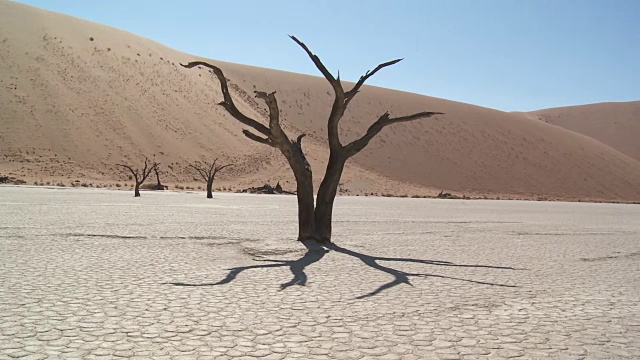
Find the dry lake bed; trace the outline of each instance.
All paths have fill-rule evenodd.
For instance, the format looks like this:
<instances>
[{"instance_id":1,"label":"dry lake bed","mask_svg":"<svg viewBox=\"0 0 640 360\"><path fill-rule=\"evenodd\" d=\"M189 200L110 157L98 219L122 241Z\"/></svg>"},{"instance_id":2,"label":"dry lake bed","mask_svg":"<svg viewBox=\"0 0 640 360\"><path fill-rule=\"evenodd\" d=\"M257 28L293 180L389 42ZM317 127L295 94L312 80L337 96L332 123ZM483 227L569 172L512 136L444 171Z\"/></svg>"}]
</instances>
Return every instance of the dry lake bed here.
<instances>
[{"instance_id":1,"label":"dry lake bed","mask_svg":"<svg viewBox=\"0 0 640 360\"><path fill-rule=\"evenodd\" d=\"M537 202L444 200L343 197L336 200L333 247L308 250L294 240L297 235L295 197L217 193L208 201L204 193L144 192L135 200L130 192L106 190L1 186L0 191L0 359L102 359L117 358L178 359L385 359L580 358L607 359L640 358L640 205Z\"/></svg>"}]
</instances>

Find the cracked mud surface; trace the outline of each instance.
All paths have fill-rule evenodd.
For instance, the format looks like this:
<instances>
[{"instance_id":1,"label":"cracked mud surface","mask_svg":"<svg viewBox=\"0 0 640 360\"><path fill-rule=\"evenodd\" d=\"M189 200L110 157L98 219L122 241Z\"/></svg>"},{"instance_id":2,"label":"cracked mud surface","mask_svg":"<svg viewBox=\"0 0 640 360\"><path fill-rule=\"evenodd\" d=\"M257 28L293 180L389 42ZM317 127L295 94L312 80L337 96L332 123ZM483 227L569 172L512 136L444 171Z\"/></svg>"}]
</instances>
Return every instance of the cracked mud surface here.
<instances>
[{"instance_id":1,"label":"cracked mud surface","mask_svg":"<svg viewBox=\"0 0 640 360\"><path fill-rule=\"evenodd\" d=\"M93 359L97 358L174 359L483 359L520 358L605 359L640 358L640 205L366 198L339 198L335 204L334 247L308 250L292 239L297 235L295 197L217 194L209 201L201 194L144 192L138 200L127 192L94 190L0 187L0 359Z\"/></svg>"}]
</instances>

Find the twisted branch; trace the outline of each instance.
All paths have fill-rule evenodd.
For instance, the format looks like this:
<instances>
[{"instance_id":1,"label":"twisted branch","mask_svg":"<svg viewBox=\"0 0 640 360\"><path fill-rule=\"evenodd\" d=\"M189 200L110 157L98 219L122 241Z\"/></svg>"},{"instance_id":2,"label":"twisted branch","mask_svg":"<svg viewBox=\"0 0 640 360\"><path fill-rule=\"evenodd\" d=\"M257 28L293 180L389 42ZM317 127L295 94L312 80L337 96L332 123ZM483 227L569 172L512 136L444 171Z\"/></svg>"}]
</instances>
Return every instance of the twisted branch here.
<instances>
[{"instance_id":1,"label":"twisted branch","mask_svg":"<svg viewBox=\"0 0 640 360\"><path fill-rule=\"evenodd\" d=\"M197 171L202 177L206 182L213 180L218 172L226 168L235 165L233 164L229 164L216 166L218 159L217 157L210 165L196 161L193 163L188 163L188 167L189 166Z\"/></svg>"},{"instance_id":2,"label":"twisted branch","mask_svg":"<svg viewBox=\"0 0 640 360\"><path fill-rule=\"evenodd\" d=\"M370 126L365 134L360 138L350 143L344 148L346 156L350 157L356 154L366 147L371 140L385 127L396 123L407 122L430 117L445 113L437 112L422 112L406 116L391 118L388 112L385 112L379 119Z\"/></svg>"},{"instance_id":3,"label":"twisted branch","mask_svg":"<svg viewBox=\"0 0 640 360\"><path fill-rule=\"evenodd\" d=\"M156 167L158 164L154 162L150 168L149 165L149 161L147 157L145 157L144 167L141 175L139 170L125 164L114 164L117 166L127 169L131 172L135 179L137 184L142 184Z\"/></svg>"},{"instance_id":4,"label":"twisted branch","mask_svg":"<svg viewBox=\"0 0 640 360\"><path fill-rule=\"evenodd\" d=\"M224 101L219 103L227 111L235 118L242 123L251 127L262 134L268 137L270 136L270 132L268 128L257 121L243 114L236 106L230 94L226 77L220 68L211 64L201 61L197 61L180 65L186 68L192 68L198 66L203 66L211 69L218 79L220 83Z\"/></svg>"},{"instance_id":5,"label":"twisted branch","mask_svg":"<svg viewBox=\"0 0 640 360\"><path fill-rule=\"evenodd\" d=\"M357 94L366 81L383 68L394 65L403 60L402 58L393 60L380 64L370 71L367 71L349 91L345 92L340 80L339 71L337 80L328 70L317 55L313 54L309 48L301 41L294 36L289 35L299 46L303 48L308 55L333 88L335 93L335 97L331 112L328 121L328 138L331 151L341 155L346 158L353 156L364 148L374 136L378 134L384 127L395 123L411 121L429 117L439 114L444 114L437 112L423 112L411 115L394 118L390 118L388 113L383 114L375 123L370 126L366 134L359 139L345 146L342 145L339 138L339 122L342 118L350 102Z\"/></svg>"}]
</instances>

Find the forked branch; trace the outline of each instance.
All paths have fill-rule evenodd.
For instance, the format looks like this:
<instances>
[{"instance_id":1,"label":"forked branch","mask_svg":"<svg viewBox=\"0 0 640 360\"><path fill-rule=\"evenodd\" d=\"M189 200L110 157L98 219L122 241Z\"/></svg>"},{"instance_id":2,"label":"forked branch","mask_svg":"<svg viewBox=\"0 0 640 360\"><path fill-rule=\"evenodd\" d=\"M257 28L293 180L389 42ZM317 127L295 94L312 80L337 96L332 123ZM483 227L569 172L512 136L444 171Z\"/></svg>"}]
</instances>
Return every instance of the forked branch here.
<instances>
[{"instance_id":1,"label":"forked branch","mask_svg":"<svg viewBox=\"0 0 640 360\"><path fill-rule=\"evenodd\" d=\"M136 169L135 171L131 166L124 164L115 164L116 166L121 167L127 169L131 172L133 176L137 178L138 177L138 173Z\"/></svg>"},{"instance_id":2,"label":"forked branch","mask_svg":"<svg viewBox=\"0 0 640 360\"><path fill-rule=\"evenodd\" d=\"M256 98L262 99L266 104L269 110L269 129L271 133L270 140L272 143L276 142L275 146L276 145L290 145L290 141L282 129L280 123L280 113L276 97L275 96L275 92L268 93L261 91L254 91Z\"/></svg>"},{"instance_id":3,"label":"forked branch","mask_svg":"<svg viewBox=\"0 0 640 360\"><path fill-rule=\"evenodd\" d=\"M250 139L257 142L268 145L273 146L273 145L269 138L264 138L252 133L248 130L246 130L246 129L242 131L245 136Z\"/></svg>"},{"instance_id":4,"label":"forked branch","mask_svg":"<svg viewBox=\"0 0 640 360\"><path fill-rule=\"evenodd\" d=\"M193 163L188 163L188 166L196 170L200 175L203 179L204 181L208 181L208 175L206 169L200 162L197 161Z\"/></svg>"},{"instance_id":5,"label":"forked branch","mask_svg":"<svg viewBox=\"0 0 640 360\"><path fill-rule=\"evenodd\" d=\"M215 179L215 175L220 171L228 167L234 166L234 164L228 164L224 165L215 167L214 172L214 177Z\"/></svg>"},{"instance_id":6,"label":"forked branch","mask_svg":"<svg viewBox=\"0 0 640 360\"><path fill-rule=\"evenodd\" d=\"M250 139L260 143L280 148L285 147L291 147L290 141L280 126L280 113L275 94L275 92L267 93L263 91L255 91L256 98L263 99L269 110L269 127L267 127L257 121L242 113L235 104L231 96L228 86L228 82L221 69L214 65L201 61L197 61L181 65L186 68L192 68L198 66L203 66L212 70L219 80L224 100L218 104L224 107L235 119L257 131L260 135L254 133L249 130L243 130L243 134Z\"/></svg>"},{"instance_id":7,"label":"forked branch","mask_svg":"<svg viewBox=\"0 0 640 360\"><path fill-rule=\"evenodd\" d=\"M138 184L142 184L156 167L158 164L154 162L149 168L149 160L145 157L144 167L141 174L140 174L139 170L125 164L115 164L115 165L129 170L132 174Z\"/></svg>"},{"instance_id":8,"label":"forked branch","mask_svg":"<svg viewBox=\"0 0 640 360\"><path fill-rule=\"evenodd\" d=\"M211 164L202 163L196 160L194 163L188 163L188 167L189 166L197 171L201 176L204 180L206 182L213 180L218 172L226 168L235 165L233 164L220 165L216 166L218 159L217 157Z\"/></svg>"},{"instance_id":9,"label":"forked branch","mask_svg":"<svg viewBox=\"0 0 640 360\"><path fill-rule=\"evenodd\" d=\"M401 57L400 59L396 59L385 63L379 64L374 70L365 72L365 75L361 76L357 83L354 86L354 87L345 94L346 100L345 98L345 102L348 106L348 104L359 91L359 90L365 82L368 79L380 70L384 68L395 64L403 60Z\"/></svg>"},{"instance_id":10,"label":"forked branch","mask_svg":"<svg viewBox=\"0 0 640 360\"><path fill-rule=\"evenodd\" d=\"M268 107L269 111L269 119L270 121L269 126L272 131L274 127L279 127L279 110L275 96L275 91L271 93L267 94L266 92L262 91L254 91L256 98L262 99Z\"/></svg>"},{"instance_id":11,"label":"forked branch","mask_svg":"<svg viewBox=\"0 0 640 360\"><path fill-rule=\"evenodd\" d=\"M212 70L219 80L224 100L218 104L224 107L232 116L242 123L251 127L265 136L269 137L271 133L268 128L257 121L243 114L236 106L230 94L226 77L220 68L211 64L201 61L197 61L181 65L186 68L192 68L198 66L203 66Z\"/></svg>"},{"instance_id":12,"label":"forked branch","mask_svg":"<svg viewBox=\"0 0 640 360\"><path fill-rule=\"evenodd\" d=\"M388 112L386 112L375 122L370 126L365 134L360 138L350 143L344 148L346 156L350 157L356 154L366 147L373 138L385 127L396 123L407 122L430 117L445 113L437 112L422 112L406 116L391 118Z\"/></svg>"},{"instance_id":13,"label":"forked branch","mask_svg":"<svg viewBox=\"0 0 640 360\"><path fill-rule=\"evenodd\" d=\"M437 114L443 114L436 112L423 112L411 115L395 118L390 118L388 113L384 114L371 126L363 137L345 146L341 144L338 131L339 127L338 125L346 110L350 102L360 90L366 81L383 68L394 65L403 60L402 58L393 60L380 64L360 77L358 81L351 90L345 92L342 86L339 75L337 80L327 69L317 55L313 54L306 44L295 37L290 35L291 38L301 47L302 47L334 89L335 93L335 97L331 112L328 121L328 138L331 150L342 154L347 158L353 156L364 148L374 136L378 134L384 127L396 123L416 120L423 118L427 118Z\"/></svg>"},{"instance_id":14,"label":"forked branch","mask_svg":"<svg viewBox=\"0 0 640 360\"><path fill-rule=\"evenodd\" d=\"M311 59L318 69L323 75L330 83L334 89L334 90L342 92L342 88L338 75L338 80L332 75L317 55L313 54L306 44L305 44L294 36L290 35L288 36L294 41L301 47L302 47Z\"/></svg>"}]
</instances>

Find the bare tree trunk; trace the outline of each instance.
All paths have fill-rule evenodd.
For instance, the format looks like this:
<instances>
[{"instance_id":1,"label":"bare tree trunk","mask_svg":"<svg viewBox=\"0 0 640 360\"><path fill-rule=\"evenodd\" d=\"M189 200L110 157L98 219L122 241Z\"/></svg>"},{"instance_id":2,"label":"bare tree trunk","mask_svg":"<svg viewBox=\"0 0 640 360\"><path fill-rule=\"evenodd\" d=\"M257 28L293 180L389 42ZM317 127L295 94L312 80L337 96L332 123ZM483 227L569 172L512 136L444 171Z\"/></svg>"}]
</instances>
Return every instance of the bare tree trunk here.
<instances>
[{"instance_id":1,"label":"bare tree trunk","mask_svg":"<svg viewBox=\"0 0 640 360\"><path fill-rule=\"evenodd\" d=\"M134 191L134 197L140 197L140 193L139 189L140 187L140 183L136 181Z\"/></svg>"},{"instance_id":2,"label":"bare tree trunk","mask_svg":"<svg viewBox=\"0 0 640 360\"><path fill-rule=\"evenodd\" d=\"M207 181L207 198L209 199L213 198L212 191L213 177L210 177Z\"/></svg>"},{"instance_id":3,"label":"bare tree trunk","mask_svg":"<svg viewBox=\"0 0 640 360\"><path fill-rule=\"evenodd\" d=\"M314 239L318 239L316 232L314 213L314 199L312 173L309 171L299 171L295 174L297 185L298 219L299 221L299 230L298 241L304 241Z\"/></svg>"},{"instance_id":4,"label":"bare tree trunk","mask_svg":"<svg viewBox=\"0 0 640 360\"><path fill-rule=\"evenodd\" d=\"M320 242L331 242L332 226L332 214L333 206L340 180L344 167L346 159L339 155L331 154L325 175L318 191L316 202L316 207L314 216L317 236Z\"/></svg>"},{"instance_id":5,"label":"bare tree trunk","mask_svg":"<svg viewBox=\"0 0 640 360\"><path fill-rule=\"evenodd\" d=\"M159 165L161 164L156 164L154 168L155 173L157 181L156 190L165 190L165 186L161 184L159 173Z\"/></svg>"}]
</instances>

